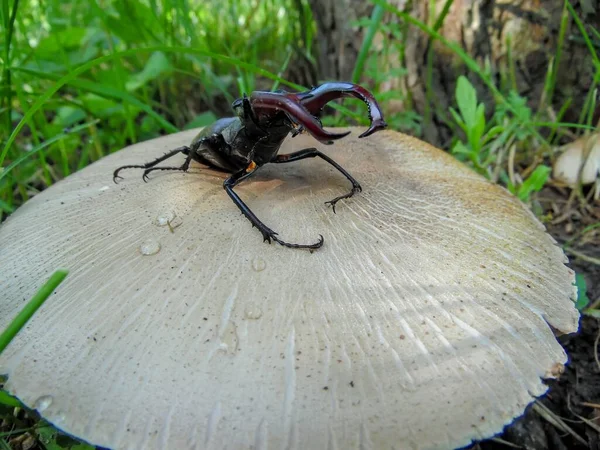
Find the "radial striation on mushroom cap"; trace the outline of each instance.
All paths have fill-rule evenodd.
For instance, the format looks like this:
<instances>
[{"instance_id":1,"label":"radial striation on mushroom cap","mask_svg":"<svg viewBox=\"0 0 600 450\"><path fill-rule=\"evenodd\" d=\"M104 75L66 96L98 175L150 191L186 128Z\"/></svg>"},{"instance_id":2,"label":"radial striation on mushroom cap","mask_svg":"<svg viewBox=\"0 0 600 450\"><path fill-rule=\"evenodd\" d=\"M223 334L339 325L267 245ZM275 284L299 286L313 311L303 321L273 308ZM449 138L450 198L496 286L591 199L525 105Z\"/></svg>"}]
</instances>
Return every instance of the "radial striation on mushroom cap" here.
<instances>
[{"instance_id":1,"label":"radial striation on mushroom cap","mask_svg":"<svg viewBox=\"0 0 600 450\"><path fill-rule=\"evenodd\" d=\"M554 377L568 358L548 325L562 332L576 332L578 321L573 272L565 266L566 256L526 207L500 187L491 184L443 152L413 138L388 130L359 141L357 132L331 146L316 146L343 165L363 185L363 192L339 204L334 215L324 202L348 189L346 179L322 161L314 159L285 165L268 165L237 190L260 218L291 240L306 242L322 234L326 244L313 253L265 244L223 191L224 174L194 164L189 173L155 172L147 184L134 171L116 186L110 178L114 168L152 159L193 139L194 130L135 145L97 162L32 198L0 227L0 328L7 324L55 268L66 267L71 273L0 357L0 373L8 375L6 389L62 429L95 444L113 448L341 448L452 448L496 434L547 389L542 378ZM309 136L287 139L280 154L316 145Z\"/></svg>"}]
</instances>

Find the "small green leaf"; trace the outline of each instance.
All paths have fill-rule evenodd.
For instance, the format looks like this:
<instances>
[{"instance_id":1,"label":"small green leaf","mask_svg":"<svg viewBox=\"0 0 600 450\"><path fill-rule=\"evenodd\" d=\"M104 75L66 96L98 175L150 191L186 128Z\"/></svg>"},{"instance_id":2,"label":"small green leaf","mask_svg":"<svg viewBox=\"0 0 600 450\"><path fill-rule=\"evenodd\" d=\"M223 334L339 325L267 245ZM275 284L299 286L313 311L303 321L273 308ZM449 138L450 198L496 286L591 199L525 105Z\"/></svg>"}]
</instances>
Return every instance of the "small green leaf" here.
<instances>
[{"instance_id":1,"label":"small green leaf","mask_svg":"<svg viewBox=\"0 0 600 450\"><path fill-rule=\"evenodd\" d=\"M62 52L71 49L73 50L81 48L82 44L87 32L86 28L80 28L71 26L62 30L55 30L46 37L40 40L35 49L36 59L55 61Z\"/></svg>"},{"instance_id":2,"label":"small green leaf","mask_svg":"<svg viewBox=\"0 0 600 450\"><path fill-rule=\"evenodd\" d=\"M583 311L584 314L600 319L600 310L596 309L587 309Z\"/></svg>"},{"instance_id":3,"label":"small green leaf","mask_svg":"<svg viewBox=\"0 0 600 450\"><path fill-rule=\"evenodd\" d=\"M22 406L20 401L14 397L10 395L5 391L4 390L0 390L0 404L3 404L12 407L18 407Z\"/></svg>"},{"instance_id":4,"label":"small green leaf","mask_svg":"<svg viewBox=\"0 0 600 450\"><path fill-rule=\"evenodd\" d=\"M56 115L53 120L52 123L62 128L69 127L85 119L87 114L81 109L73 106L68 105L60 107L56 110Z\"/></svg>"},{"instance_id":5,"label":"small green leaf","mask_svg":"<svg viewBox=\"0 0 600 450\"><path fill-rule=\"evenodd\" d=\"M93 446L88 444L83 443L79 443L71 447L70 450L96 450L96 447Z\"/></svg>"},{"instance_id":6,"label":"small green leaf","mask_svg":"<svg viewBox=\"0 0 600 450\"><path fill-rule=\"evenodd\" d=\"M476 123L477 98L475 89L468 79L464 76L460 76L457 83L456 92L456 98L460 113L468 129L472 128Z\"/></svg>"},{"instance_id":7,"label":"small green leaf","mask_svg":"<svg viewBox=\"0 0 600 450\"><path fill-rule=\"evenodd\" d=\"M474 152L466 146L461 142L458 142L452 147L451 152L454 154L458 154L458 155L462 154L471 156L470 155Z\"/></svg>"},{"instance_id":8,"label":"small green leaf","mask_svg":"<svg viewBox=\"0 0 600 450\"><path fill-rule=\"evenodd\" d=\"M482 144L484 144L488 142L498 135L502 133L505 129L505 127L501 126L494 126L486 133L482 140Z\"/></svg>"},{"instance_id":9,"label":"small green leaf","mask_svg":"<svg viewBox=\"0 0 600 450\"><path fill-rule=\"evenodd\" d=\"M0 199L0 210L5 211L3 212L11 214L10 213L14 212L14 207L6 202L4 200ZM0 168L0 174L2 174L3 173L5 169L4 168Z\"/></svg>"},{"instance_id":10,"label":"small green leaf","mask_svg":"<svg viewBox=\"0 0 600 450\"><path fill-rule=\"evenodd\" d=\"M540 191L544 186L549 177L552 169L550 167L543 165L539 165L527 179L523 183L518 190L518 196L520 200L525 202L528 201L532 193Z\"/></svg>"},{"instance_id":11,"label":"small green leaf","mask_svg":"<svg viewBox=\"0 0 600 450\"><path fill-rule=\"evenodd\" d=\"M481 148L482 144L481 140L485 129L485 109L483 104L479 104L477 108L475 114L475 119L472 126L468 131L470 144L474 151L478 153Z\"/></svg>"},{"instance_id":12,"label":"small green leaf","mask_svg":"<svg viewBox=\"0 0 600 450\"><path fill-rule=\"evenodd\" d=\"M37 427L36 432L38 438L43 445L46 450L64 450L56 441L56 439L58 432L54 427L50 426L38 428Z\"/></svg>"},{"instance_id":13,"label":"small green leaf","mask_svg":"<svg viewBox=\"0 0 600 450\"><path fill-rule=\"evenodd\" d=\"M198 115L191 121L185 125L184 129L190 129L208 126L216 121L217 117L213 113L209 111L210 112L205 112Z\"/></svg>"},{"instance_id":14,"label":"small green leaf","mask_svg":"<svg viewBox=\"0 0 600 450\"><path fill-rule=\"evenodd\" d=\"M576 307L579 311L583 311L587 307L590 302L590 300L587 295L587 288L584 276L580 273L577 273L576 276L575 285L577 286L577 290L578 294L577 295Z\"/></svg>"},{"instance_id":15,"label":"small green leaf","mask_svg":"<svg viewBox=\"0 0 600 450\"><path fill-rule=\"evenodd\" d=\"M69 62L72 66L76 66L82 64L95 58L100 52L96 47L88 45L68 53Z\"/></svg>"},{"instance_id":16,"label":"small green leaf","mask_svg":"<svg viewBox=\"0 0 600 450\"><path fill-rule=\"evenodd\" d=\"M135 90L164 74L171 72L172 67L169 61L163 52L157 51L151 55L142 71L132 76L126 83L126 88L129 92Z\"/></svg>"},{"instance_id":17,"label":"small green leaf","mask_svg":"<svg viewBox=\"0 0 600 450\"><path fill-rule=\"evenodd\" d=\"M123 111L123 106L121 102L116 102L109 98L93 93L87 93L87 94L80 96L80 100L87 110L88 110L98 118L108 118L117 114L121 114Z\"/></svg>"},{"instance_id":18,"label":"small green leaf","mask_svg":"<svg viewBox=\"0 0 600 450\"><path fill-rule=\"evenodd\" d=\"M453 117L455 121L463 130L463 131L467 132L466 126L463 120L460 115L454 108L450 107L449 110Z\"/></svg>"}]
</instances>

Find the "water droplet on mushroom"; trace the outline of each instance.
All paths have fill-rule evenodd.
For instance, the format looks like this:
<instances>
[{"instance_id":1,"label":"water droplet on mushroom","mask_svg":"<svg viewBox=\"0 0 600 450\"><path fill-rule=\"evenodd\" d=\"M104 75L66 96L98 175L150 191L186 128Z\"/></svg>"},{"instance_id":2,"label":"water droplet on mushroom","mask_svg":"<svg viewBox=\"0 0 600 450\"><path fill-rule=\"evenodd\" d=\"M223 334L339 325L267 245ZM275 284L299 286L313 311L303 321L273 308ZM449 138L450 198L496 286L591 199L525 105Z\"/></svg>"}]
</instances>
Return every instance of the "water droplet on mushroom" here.
<instances>
[{"instance_id":1,"label":"water droplet on mushroom","mask_svg":"<svg viewBox=\"0 0 600 450\"><path fill-rule=\"evenodd\" d=\"M164 211L160 213L159 213L154 222L157 226L161 227L165 227L166 226L175 219L176 215L173 211Z\"/></svg>"},{"instance_id":2,"label":"water droplet on mushroom","mask_svg":"<svg viewBox=\"0 0 600 450\"><path fill-rule=\"evenodd\" d=\"M59 425L65 421L66 417L64 412L60 411L52 418L52 423L56 425Z\"/></svg>"},{"instance_id":3,"label":"water droplet on mushroom","mask_svg":"<svg viewBox=\"0 0 600 450\"><path fill-rule=\"evenodd\" d=\"M53 398L53 397L49 395L45 395L40 397L34 402L34 409L39 410L37 411L41 412L45 410L52 404Z\"/></svg>"},{"instance_id":4,"label":"water droplet on mushroom","mask_svg":"<svg viewBox=\"0 0 600 450\"><path fill-rule=\"evenodd\" d=\"M154 224L160 227L168 226L170 232L173 233L175 229L179 227L182 223L181 218L177 217L176 213L172 211L167 211L159 214L154 221Z\"/></svg>"},{"instance_id":5,"label":"water droplet on mushroom","mask_svg":"<svg viewBox=\"0 0 600 450\"><path fill-rule=\"evenodd\" d=\"M221 342L219 346L219 350L226 352L231 354L236 352L238 347L239 339L237 333L237 328L235 324L231 322L229 322L223 331L221 337L220 335Z\"/></svg>"},{"instance_id":6,"label":"water droplet on mushroom","mask_svg":"<svg viewBox=\"0 0 600 450\"><path fill-rule=\"evenodd\" d=\"M266 266L266 262L263 258L259 257L255 257L252 261L252 267L254 271L259 272L265 270Z\"/></svg>"},{"instance_id":7,"label":"water droplet on mushroom","mask_svg":"<svg viewBox=\"0 0 600 450\"><path fill-rule=\"evenodd\" d=\"M108 186L104 186L100 188L99 191L102 192L109 190L111 188Z\"/></svg>"},{"instance_id":8,"label":"water droplet on mushroom","mask_svg":"<svg viewBox=\"0 0 600 450\"><path fill-rule=\"evenodd\" d=\"M227 344L222 342L221 344L220 342L218 349L221 351L226 353L228 351L229 347Z\"/></svg>"},{"instance_id":9,"label":"water droplet on mushroom","mask_svg":"<svg viewBox=\"0 0 600 450\"><path fill-rule=\"evenodd\" d=\"M255 320L259 319L262 315L263 314L262 309L258 306L254 304L249 304L245 309L244 314L245 312L245 317L250 320Z\"/></svg>"},{"instance_id":10,"label":"water droplet on mushroom","mask_svg":"<svg viewBox=\"0 0 600 450\"><path fill-rule=\"evenodd\" d=\"M141 253L146 256L153 255L159 252L161 248L160 243L157 241L146 241L139 248Z\"/></svg>"}]
</instances>

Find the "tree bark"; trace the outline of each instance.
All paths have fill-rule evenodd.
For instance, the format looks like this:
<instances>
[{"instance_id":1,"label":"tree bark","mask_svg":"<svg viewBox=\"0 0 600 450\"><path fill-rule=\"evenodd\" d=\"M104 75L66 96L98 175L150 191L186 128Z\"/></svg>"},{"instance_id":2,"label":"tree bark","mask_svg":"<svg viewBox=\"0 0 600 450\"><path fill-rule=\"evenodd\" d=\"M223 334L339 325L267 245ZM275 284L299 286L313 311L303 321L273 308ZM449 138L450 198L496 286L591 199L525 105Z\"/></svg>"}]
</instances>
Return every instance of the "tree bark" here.
<instances>
[{"instance_id":1,"label":"tree bark","mask_svg":"<svg viewBox=\"0 0 600 450\"><path fill-rule=\"evenodd\" d=\"M359 18L369 16L374 6L370 2L362 0L308 0L317 26L318 66L318 73L319 81L332 80L350 81L353 70L361 46L363 33L358 27L351 24Z\"/></svg>"},{"instance_id":2,"label":"tree bark","mask_svg":"<svg viewBox=\"0 0 600 450\"><path fill-rule=\"evenodd\" d=\"M558 66L555 92L549 103L544 93L544 84L552 61L556 61L563 6L563 2L558 0L454 0L439 32L448 39L459 44L483 68L487 66L496 85L508 88L514 86L519 94L528 98L529 106L536 110L540 107L550 106L557 112L568 99L573 100L562 121L577 122L595 73L590 51L586 46L580 32L570 16ZM478 88L479 100L490 106L493 98L478 76L467 69L457 55L438 41L432 43L428 36L413 27L409 27L404 38L405 47L397 65L404 64L408 72L405 78L392 78L383 85L382 90L401 90L411 98L410 107L426 117L423 138L436 145L445 146L450 135L449 129L443 125L448 107L454 104L456 80L463 73ZM350 29L349 21L371 13L360 2L344 1L338 8L333 0L310 0L318 24L321 76L345 78L352 72L362 37ZM431 2L407 2L403 0L390 0L391 4L430 26L434 24L444 5L445 1L437 0L435 12L429 10ZM594 36L588 28L600 26L600 13L589 6L589 0L572 3L588 29L588 35ZM428 50L432 51L430 80L428 83ZM396 16L386 15L384 22L398 21ZM391 61L380 61L380 67L388 66ZM405 109L408 105L404 102L394 107ZM356 10L350 10L356 2L361 4Z\"/></svg>"}]
</instances>

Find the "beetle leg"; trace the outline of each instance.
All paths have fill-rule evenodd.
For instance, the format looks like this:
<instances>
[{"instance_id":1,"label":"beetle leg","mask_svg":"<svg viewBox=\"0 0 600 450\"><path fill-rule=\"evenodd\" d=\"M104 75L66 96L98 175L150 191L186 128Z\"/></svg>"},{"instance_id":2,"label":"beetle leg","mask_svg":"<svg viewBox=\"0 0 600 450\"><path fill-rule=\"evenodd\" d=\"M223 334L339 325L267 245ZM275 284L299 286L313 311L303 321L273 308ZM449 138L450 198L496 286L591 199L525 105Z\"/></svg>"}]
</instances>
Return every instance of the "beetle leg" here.
<instances>
[{"instance_id":1,"label":"beetle leg","mask_svg":"<svg viewBox=\"0 0 600 450\"><path fill-rule=\"evenodd\" d=\"M329 163L345 176L352 184L352 189L346 194L337 197L325 203L330 205L335 213L335 206L338 201L343 199L352 197L354 194L362 191L362 187L360 185L345 169L332 159L315 148L309 148L288 154L278 155L270 162L275 163L285 163L297 161L307 158L319 157Z\"/></svg>"},{"instance_id":2,"label":"beetle leg","mask_svg":"<svg viewBox=\"0 0 600 450\"><path fill-rule=\"evenodd\" d=\"M326 104L335 99L346 97L354 97L360 99L367 105L370 122L370 128L359 136L361 138L371 135L373 133L386 127L387 125L383 118L382 112L377 102L371 92L359 85L345 82L331 82L323 84L306 92L286 94L287 96L297 100L313 115L318 115Z\"/></svg>"},{"instance_id":3,"label":"beetle leg","mask_svg":"<svg viewBox=\"0 0 600 450\"><path fill-rule=\"evenodd\" d=\"M321 247L324 241L322 235L316 243L312 244L295 244L286 242L278 238L276 233L259 220L257 217L241 199L233 189L238 184L252 175L259 167L252 161L247 168L233 174L224 181L223 186L225 190L232 200L240 210L245 217L252 223L252 226L258 228L263 237L263 241L271 243L271 239L280 244L289 248L298 248L317 249Z\"/></svg>"},{"instance_id":4,"label":"beetle leg","mask_svg":"<svg viewBox=\"0 0 600 450\"><path fill-rule=\"evenodd\" d=\"M116 184L118 179L122 179L122 177L118 175L121 170L131 168L138 168L145 169L143 176L144 181L146 181L147 173L153 170L180 170L187 171L192 158L189 146L183 146L170 151L164 155L148 163L140 165L128 165L122 166L116 169L113 174L113 180ZM185 162L179 167L162 167L154 168L155 165L170 158L179 153L187 155Z\"/></svg>"}]
</instances>

